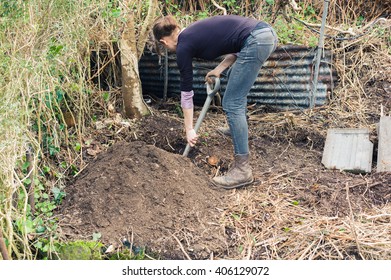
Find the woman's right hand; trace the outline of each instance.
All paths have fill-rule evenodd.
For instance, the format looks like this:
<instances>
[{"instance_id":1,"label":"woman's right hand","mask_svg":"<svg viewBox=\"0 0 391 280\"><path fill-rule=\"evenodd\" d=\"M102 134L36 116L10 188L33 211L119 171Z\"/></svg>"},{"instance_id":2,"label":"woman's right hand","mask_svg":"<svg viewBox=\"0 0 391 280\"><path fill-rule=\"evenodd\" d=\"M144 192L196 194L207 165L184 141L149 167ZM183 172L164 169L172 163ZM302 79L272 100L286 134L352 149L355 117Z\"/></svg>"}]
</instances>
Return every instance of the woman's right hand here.
<instances>
[{"instance_id":1,"label":"woman's right hand","mask_svg":"<svg viewBox=\"0 0 391 280\"><path fill-rule=\"evenodd\" d=\"M193 129L186 131L186 136L188 144L192 147L196 144L198 137L198 136L195 131L196 130Z\"/></svg>"},{"instance_id":2,"label":"woman's right hand","mask_svg":"<svg viewBox=\"0 0 391 280\"><path fill-rule=\"evenodd\" d=\"M217 69L216 68L212 70L206 74L205 80L208 84L212 84L214 83L214 79L212 78L219 78L221 74L221 72Z\"/></svg>"}]
</instances>

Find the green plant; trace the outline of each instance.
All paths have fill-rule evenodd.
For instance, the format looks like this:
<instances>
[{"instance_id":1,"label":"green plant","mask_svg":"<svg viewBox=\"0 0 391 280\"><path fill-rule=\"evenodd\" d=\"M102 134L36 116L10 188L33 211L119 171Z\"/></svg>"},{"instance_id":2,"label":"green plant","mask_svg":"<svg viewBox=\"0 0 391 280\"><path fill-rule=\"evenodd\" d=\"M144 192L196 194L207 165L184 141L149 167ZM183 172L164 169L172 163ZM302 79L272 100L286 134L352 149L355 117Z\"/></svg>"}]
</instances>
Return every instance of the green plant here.
<instances>
[{"instance_id":1,"label":"green plant","mask_svg":"<svg viewBox=\"0 0 391 280\"><path fill-rule=\"evenodd\" d=\"M56 242L52 247L53 251L47 256L52 259L69 260L100 260L103 258L102 249L104 248L102 243L94 241L89 241L77 240L79 241L65 242Z\"/></svg>"},{"instance_id":2,"label":"green plant","mask_svg":"<svg viewBox=\"0 0 391 280\"><path fill-rule=\"evenodd\" d=\"M277 31L277 34L279 39L279 43L282 44L288 44L293 43L294 33L294 29L290 26L287 25L284 19L278 18L275 23L274 26Z\"/></svg>"},{"instance_id":3,"label":"green plant","mask_svg":"<svg viewBox=\"0 0 391 280\"><path fill-rule=\"evenodd\" d=\"M312 47L317 46L318 40L318 36L312 33L308 34L309 30L305 28L303 24L297 21L293 21L288 24L284 18L280 16L278 16L273 26L275 29L279 39L279 44L293 44L306 45Z\"/></svg>"},{"instance_id":4,"label":"green plant","mask_svg":"<svg viewBox=\"0 0 391 280\"><path fill-rule=\"evenodd\" d=\"M233 0L226 0L222 2L224 3L223 4L227 7L227 10L229 10L230 14L235 13L236 13L240 10L240 6L238 5L237 1Z\"/></svg>"},{"instance_id":5,"label":"green plant","mask_svg":"<svg viewBox=\"0 0 391 280\"><path fill-rule=\"evenodd\" d=\"M178 116L178 117L183 118L183 112L181 107L180 104L175 104L175 111Z\"/></svg>"},{"instance_id":6,"label":"green plant","mask_svg":"<svg viewBox=\"0 0 391 280\"><path fill-rule=\"evenodd\" d=\"M240 221L240 215L233 213L230 215L235 219L233 220Z\"/></svg>"},{"instance_id":7,"label":"green plant","mask_svg":"<svg viewBox=\"0 0 391 280\"><path fill-rule=\"evenodd\" d=\"M110 99L110 92L103 92L102 95L103 100L106 102L108 102Z\"/></svg>"},{"instance_id":8,"label":"green plant","mask_svg":"<svg viewBox=\"0 0 391 280\"><path fill-rule=\"evenodd\" d=\"M311 47L316 47L318 44L318 37L312 35L312 36L309 37L307 43L308 46Z\"/></svg>"},{"instance_id":9,"label":"green plant","mask_svg":"<svg viewBox=\"0 0 391 280\"><path fill-rule=\"evenodd\" d=\"M80 150L81 152L82 145L81 144L77 142L78 143L75 143L74 147L75 151L79 152Z\"/></svg>"},{"instance_id":10,"label":"green plant","mask_svg":"<svg viewBox=\"0 0 391 280\"><path fill-rule=\"evenodd\" d=\"M204 19L208 17L209 17L209 12L207 11L199 11L197 14L197 19Z\"/></svg>"},{"instance_id":11,"label":"green plant","mask_svg":"<svg viewBox=\"0 0 391 280\"><path fill-rule=\"evenodd\" d=\"M32 169L34 162L26 156L22 160L18 161L16 172L23 176L22 182L14 196L17 202L14 206L16 211L17 210L24 214L16 216L12 223L13 231L19 235L26 237L25 242L27 242L33 251L46 252L51 250L49 242L44 244L43 240L51 240L56 237L57 223L53 216L54 211L65 196L65 192L54 186L51 191L45 185L45 177L50 175L52 171L50 167L45 165L41 168L41 172L35 174ZM31 196L27 193L34 190L32 202Z\"/></svg>"},{"instance_id":12,"label":"green plant","mask_svg":"<svg viewBox=\"0 0 391 280\"><path fill-rule=\"evenodd\" d=\"M120 251L115 253L109 254L104 258L106 258L110 260L147 260L152 258L146 255L145 248L142 248L136 252L133 251L135 250L130 250L128 249ZM153 260L154 259L158 259L158 256L154 256Z\"/></svg>"},{"instance_id":13,"label":"green plant","mask_svg":"<svg viewBox=\"0 0 391 280\"><path fill-rule=\"evenodd\" d=\"M358 26L362 26L365 20L365 16L364 18L361 14L357 19L356 24Z\"/></svg>"},{"instance_id":14,"label":"green plant","mask_svg":"<svg viewBox=\"0 0 391 280\"><path fill-rule=\"evenodd\" d=\"M316 19L316 11L313 6L309 5L306 6L302 5L303 10L303 14L306 19L307 17L307 20L312 20Z\"/></svg>"},{"instance_id":15,"label":"green plant","mask_svg":"<svg viewBox=\"0 0 391 280\"><path fill-rule=\"evenodd\" d=\"M290 203L292 203L292 205L298 206L299 205L299 201L294 200Z\"/></svg>"}]
</instances>

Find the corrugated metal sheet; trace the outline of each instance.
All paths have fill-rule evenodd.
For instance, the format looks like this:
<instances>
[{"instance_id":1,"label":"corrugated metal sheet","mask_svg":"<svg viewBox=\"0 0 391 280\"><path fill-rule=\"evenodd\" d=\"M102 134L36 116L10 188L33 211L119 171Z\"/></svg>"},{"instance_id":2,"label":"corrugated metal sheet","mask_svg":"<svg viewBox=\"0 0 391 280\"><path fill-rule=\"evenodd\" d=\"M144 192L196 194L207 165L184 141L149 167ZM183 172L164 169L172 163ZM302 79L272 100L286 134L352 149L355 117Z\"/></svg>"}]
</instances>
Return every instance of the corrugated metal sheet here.
<instances>
[{"instance_id":1,"label":"corrugated metal sheet","mask_svg":"<svg viewBox=\"0 0 391 280\"><path fill-rule=\"evenodd\" d=\"M368 173L371 172L373 149L373 144L369 139L369 129L366 128L362 129L353 128L353 129L346 128L348 129L329 129L328 131L322 158L322 164L324 164L326 168L343 170L360 173L364 172Z\"/></svg>"},{"instance_id":2,"label":"corrugated metal sheet","mask_svg":"<svg viewBox=\"0 0 391 280\"><path fill-rule=\"evenodd\" d=\"M264 65L259 74L257 79L248 96L248 103L257 103L287 109L308 108L310 105L310 101L312 86L312 79L315 66L315 61L316 49L303 46L279 46ZM165 72L164 58L159 59L158 55L146 52L140 61L139 68L144 94L150 93L159 97L163 97ZM332 70L332 56L330 51L326 50L320 66L319 80L315 105L317 106L326 104L328 95L332 90L337 79L336 72ZM206 61L195 59L193 61L193 71L194 79L193 86L195 93L195 103L200 105L204 102L206 95L204 80L205 75L216 66L222 60ZM171 54L168 57L168 86L167 95L172 96L180 93L180 74L176 62L175 55ZM227 79L222 77L221 82L222 88L221 92L223 95Z\"/></svg>"},{"instance_id":3,"label":"corrugated metal sheet","mask_svg":"<svg viewBox=\"0 0 391 280\"><path fill-rule=\"evenodd\" d=\"M378 143L377 172L391 172L391 116L381 116L378 128Z\"/></svg>"}]
</instances>

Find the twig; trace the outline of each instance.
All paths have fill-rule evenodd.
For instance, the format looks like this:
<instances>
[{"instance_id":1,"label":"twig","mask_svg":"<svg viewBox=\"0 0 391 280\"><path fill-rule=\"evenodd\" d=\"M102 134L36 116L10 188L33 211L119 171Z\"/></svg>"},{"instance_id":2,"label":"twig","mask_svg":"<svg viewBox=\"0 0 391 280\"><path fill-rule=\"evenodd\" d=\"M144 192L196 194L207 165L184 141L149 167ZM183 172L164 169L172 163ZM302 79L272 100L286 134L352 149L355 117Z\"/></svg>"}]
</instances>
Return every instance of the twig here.
<instances>
[{"instance_id":1,"label":"twig","mask_svg":"<svg viewBox=\"0 0 391 280\"><path fill-rule=\"evenodd\" d=\"M352 231L356 244L358 252L362 259L365 260L365 259L361 252L361 247L358 241L357 235L354 224L353 212L349 196L349 188L346 184L346 198L349 206L350 214L350 224Z\"/></svg>"},{"instance_id":2,"label":"twig","mask_svg":"<svg viewBox=\"0 0 391 280\"><path fill-rule=\"evenodd\" d=\"M341 260L342 258L343 260L343 255L342 254L336 246L332 241L330 238L329 243L331 244L338 254Z\"/></svg>"},{"instance_id":3,"label":"twig","mask_svg":"<svg viewBox=\"0 0 391 280\"><path fill-rule=\"evenodd\" d=\"M269 183L277 179L285 176L290 174L294 172L295 171L291 171L281 174L275 176L267 180L268 181L261 182L261 186L263 184Z\"/></svg>"},{"instance_id":4,"label":"twig","mask_svg":"<svg viewBox=\"0 0 391 280\"><path fill-rule=\"evenodd\" d=\"M289 3L289 4L292 8L294 11L298 11L302 10L302 8L298 6L298 4L294 1L296 0L290 0Z\"/></svg>"},{"instance_id":5,"label":"twig","mask_svg":"<svg viewBox=\"0 0 391 280\"><path fill-rule=\"evenodd\" d=\"M314 240L304 251L299 258L299 260L303 260L305 256L310 250L314 245L316 242L316 240Z\"/></svg>"},{"instance_id":6,"label":"twig","mask_svg":"<svg viewBox=\"0 0 391 280\"><path fill-rule=\"evenodd\" d=\"M134 238L133 227L131 230L131 236L130 241L131 239L130 244L130 257L132 257L133 248L132 250L134 242Z\"/></svg>"},{"instance_id":7,"label":"twig","mask_svg":"<svg viewBox=\"0 0 391 280\"><path fill-rule=\"evenodd\" d=\"M364 184L368 182L362 182L351 186L347 186L348 189L350 189L360 186L364 185ZM370 185L366 187L369 188L382 184L382 182L377 182L373 183Z\"/></svg>"},{"instance_id":8,"label":"twig","mask_svg":"<svg viewBox=\"0 0 391 280\"><path fill-rule=\"evenodd\" d=\"M219 173L220 169L220 164L217 168L216 172L214 177L217 177Z\"/></svg>"},{"instance_id":9,"label":"twig","mask_svg":"<svg viewBox=\"0 0 391 280\"><path fill-rule=\"evenodd\" d=\"M156 260L156 259L150 256L144 252L144 254L148 259L152 260Z\"/></svg>"},{"instance_id":10,"label":"twig","mask_svg":"<svg viewBox=\"0 0 391 280\"><path fill-rule=\"evenodd\" d=\"M35 203L34 188L33 169L33 164L31 152L31 148L29 146L26 152L26 162L29 164L27 169L28 175L29 173L28 178L30 179L30 183L27 186L28 198L28 202L30 206L31 212L31 213L34 217L35 213Z\"/></svg>"},{"instance_id":11,"label":"twig","mask_svg":"<svg viewBox=\"0 0 391 280\"><path fill-rule=\"evenodd\" d=\"M254 247L263 246L267 246L267 245L271 246L275 246L277 244L281 242L285 242L287 239L287 237L279 237L277 238L273 237L266 240L259 242L254 245Z\"/></svg>"},{"instance_id":12,"label":"twig","mask_svg":"<svg viewBox=\"0 0 391 280\"><path fill-rule=\"evenodd\" d=\"M218 4L213 0L211 0L214 6L221 10L222 10L224 15L227 15L227 10L223 7Z\"/></svg>"},{"instance_id":13,"label":"twig","mask_svg":"<svg viewBox=\"0 0 391 280\"><path fill-rule=\"evenodd\" d=\"M308 258L311 260L315 258L316 258L317 255L319 255L319 252L316 256L315 254L319 248L323 247L326 245L320 246L320 245L323 240L323 234L319 239L318 243L316 247L313 251L312 255Z\"/></svg>"},{"instance_id":14,"label":"twig","mask_svg":"<svg viewBox=\"0 0 391 280\"><path fill-rule=\"evenodd\" d=\"M371 216L365 215L365 218L368 219L376 219L386 217L391 217L391 214L377 214L379 215L375 215Z\"/></svg>"},{"instance_id":15,"label":"twig","mask_svg":"<svg viewBox=\"0 0 391 280\"><path fill-rule=\"evenodd\" d=\"M3 237L2 229L0 229L0 250L3 260L9 260L8 252Z\"/></svg>"},{"instance_id":16,"label":"twig","mask_svg":"<svg viewBox=\"0 0 391 280\"><path fill-rule=\"evenodd\" d=\"M192 260L185 250L184 250L183 246L178 238L172 233L171 234L177 242L180 247L181 250L185 256L188 260Z\"/></svg>"},{"instance_id":17,"label":"twig","mask_svg":"<svg viewBox=\"0 0 391 280\"><path fill-rule=\"evenodd\" d=\"M165 137L168 145L174 152L176 150L171 146L169 141L167 137L168 136Z\"/></svg>"},{"instance_id":18,"label":"twig","mask_svg":"<svg viewBox=\"0 0 391 280\"><path fill-rule=\"evenodd\" d=\"M254 242L251 242L248 247L247 253L247 257L246 255L245 260L250 260L251 258L253 243Z\"/></svg>"},{"instance_id":19,"label":"twig","mask_svg":"<svg viewBox=\"0 0 391 280\"><path fill-rule=\"evenodd\" d=\"M77 173L73 175L74 178L78 176L82 171L84 171L89 164L87 163L84 167L80 169Z\"/></svg>"},{"instance_id":20,"label":"twig","mask_svg":"<svg viewBox=\"0 0 391 280\"><path fill-rule=\"evenodd\" d=\"M339 28L334 27L327 25L325 25L325 27L331 30L338 31L336 32L348 34L354 36L356 36L356 33L351 30L343 30ZM321 27L321 24L315 24L306 22L296 18L294 18L298 21L310 27Z\"/></svg>"}]
</instances>

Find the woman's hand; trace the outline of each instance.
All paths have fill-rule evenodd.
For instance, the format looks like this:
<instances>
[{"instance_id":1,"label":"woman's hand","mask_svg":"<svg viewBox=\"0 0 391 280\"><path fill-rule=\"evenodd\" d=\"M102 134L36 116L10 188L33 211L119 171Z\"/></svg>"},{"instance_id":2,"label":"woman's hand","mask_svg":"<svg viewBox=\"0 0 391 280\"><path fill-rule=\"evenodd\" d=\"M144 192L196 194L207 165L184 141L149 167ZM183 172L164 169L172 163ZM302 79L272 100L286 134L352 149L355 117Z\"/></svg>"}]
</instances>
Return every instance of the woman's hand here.
<instances>
[{"instance_id":1,"label":"woman's hand","mask_svg":"<svg viewBox=\"0 0 391 280\"><path fill-rule=\"evenodd\" d=\"M196 144L198 137L198 136L195 131L194 129L190 129L192 130L187 130L186 132L186 136L188 144L192 147Z\"/></svg>"},{"instance_id":2,"label":"woman's hand","mask_svg":"<svg viewBox=\"0 0 391 280\"><path fill-rule=\"evenodd\" d=\"M222 72L229 67L236 61L237 57L235 54L230 54L226 55L223 61L211 71L207 73L206 78L205 76L205 81L210 84L212 84L215 82L210 78L213 76L217 77L219 78Z\"/></svg>"},{"instance_id":3,"label":"woman's hand","mask_svg":"<svg viewBox=\"0 0 391 280\"><path fill-rule=\"evenodd\" d=\"M216 77L219 78L221 74L221 72L216 66L216 68L209 72L207 74L205 78L205 80L208 84L212 84L214 83L214 79L213 81L212 77Z\"/></svg>"}]
</instances>

